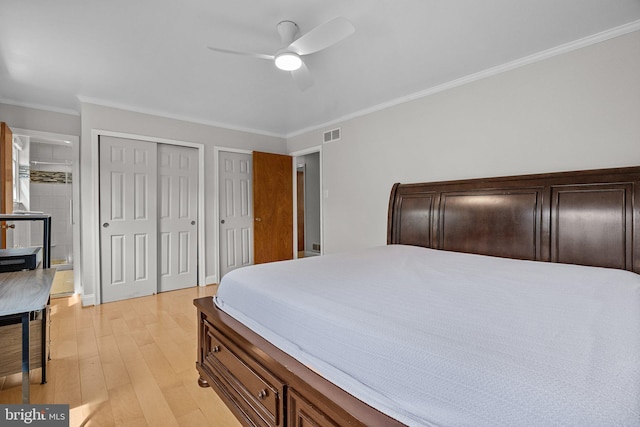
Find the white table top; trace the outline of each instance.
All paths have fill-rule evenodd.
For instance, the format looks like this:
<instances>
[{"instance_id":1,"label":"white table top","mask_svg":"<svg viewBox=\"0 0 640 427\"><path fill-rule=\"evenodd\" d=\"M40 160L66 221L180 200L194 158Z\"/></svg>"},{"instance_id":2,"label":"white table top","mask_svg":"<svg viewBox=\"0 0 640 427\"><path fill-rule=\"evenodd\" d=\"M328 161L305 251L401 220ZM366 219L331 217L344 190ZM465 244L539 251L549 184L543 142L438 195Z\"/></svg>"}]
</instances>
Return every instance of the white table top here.
<instances>
[{"instance_id":1,"label":"white table top","mask_svg":"<svg viewBox=\"0 0 640 427\"><path fill-rule=\"evenodd\" d=\"M39 310L41 310L47 303L56 269L48 268L50 269L39 269L15 272L0 273L0 316L10 315Z\"/></svg>"}]
</instances>

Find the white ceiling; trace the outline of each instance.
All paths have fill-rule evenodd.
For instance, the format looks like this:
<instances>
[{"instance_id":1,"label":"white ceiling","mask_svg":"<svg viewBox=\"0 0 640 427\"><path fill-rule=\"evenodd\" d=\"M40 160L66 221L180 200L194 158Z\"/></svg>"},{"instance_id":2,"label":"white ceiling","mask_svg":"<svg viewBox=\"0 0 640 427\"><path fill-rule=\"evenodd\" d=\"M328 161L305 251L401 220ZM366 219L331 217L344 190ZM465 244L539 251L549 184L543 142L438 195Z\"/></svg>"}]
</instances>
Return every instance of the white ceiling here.
<instances>
[{"instance_id":1,"label":"white ceiling","mask_svg":"<svg viewBox=\"0 0 640 427\"><path fill-rule=\"evenodd\" d=\"M57 111L79 111L80 100L182 119L283 136L287 136L420 93L443 84L571 42L640 20L640 0L209 0L0 0L0 101L20 105L45 107ZM281 42L275 28L281 20L295 20L303 34L338 15L348 18L356 28L355 34L326 50L304 58L314 78L314 86L301 93L287 72L279 71L270 61L211 52L207 46L273 54Z\"/></svg>"}]
</instances>

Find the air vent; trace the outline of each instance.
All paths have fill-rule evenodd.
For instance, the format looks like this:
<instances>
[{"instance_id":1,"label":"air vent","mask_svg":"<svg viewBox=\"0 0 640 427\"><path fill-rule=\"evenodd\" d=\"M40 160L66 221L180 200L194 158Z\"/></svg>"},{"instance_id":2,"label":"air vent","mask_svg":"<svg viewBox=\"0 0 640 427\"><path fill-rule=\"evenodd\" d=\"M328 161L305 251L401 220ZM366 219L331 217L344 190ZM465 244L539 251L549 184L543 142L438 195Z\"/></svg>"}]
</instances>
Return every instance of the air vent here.
<instances>
[{"instance_id":1,"label":"air vent","mask_svg":"<svg viewBox=\"0 0 640 427\"><path fill-rule=\"evenodd\" d=\"M324 132L323 137L323 142L326 143L336 141L336 140L340 140L341 136L341 128L337 128L332 130Z\"/></svg>"}]
</instances>

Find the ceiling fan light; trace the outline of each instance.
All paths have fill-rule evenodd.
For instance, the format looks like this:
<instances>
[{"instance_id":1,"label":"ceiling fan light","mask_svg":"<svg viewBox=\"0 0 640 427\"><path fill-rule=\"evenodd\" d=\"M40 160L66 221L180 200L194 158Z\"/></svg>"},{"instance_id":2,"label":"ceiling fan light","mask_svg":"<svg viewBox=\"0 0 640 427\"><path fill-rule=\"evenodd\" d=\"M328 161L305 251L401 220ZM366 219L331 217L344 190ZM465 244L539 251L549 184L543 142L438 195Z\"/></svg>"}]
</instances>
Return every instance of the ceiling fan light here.
<instances>
[{"instance_id":1,"label":"ceiling fan light","mask_svg":"<svg viewBox=\"0 0 640 427\"><path fill-rule=\"evenodd\" d=\"M294 71L298 69L302 66L302 61L299 55L293 52L285 52L278 54L275 58L275 63L276 67L282 70L287 71Z\"/></svg>"}]
</instances>

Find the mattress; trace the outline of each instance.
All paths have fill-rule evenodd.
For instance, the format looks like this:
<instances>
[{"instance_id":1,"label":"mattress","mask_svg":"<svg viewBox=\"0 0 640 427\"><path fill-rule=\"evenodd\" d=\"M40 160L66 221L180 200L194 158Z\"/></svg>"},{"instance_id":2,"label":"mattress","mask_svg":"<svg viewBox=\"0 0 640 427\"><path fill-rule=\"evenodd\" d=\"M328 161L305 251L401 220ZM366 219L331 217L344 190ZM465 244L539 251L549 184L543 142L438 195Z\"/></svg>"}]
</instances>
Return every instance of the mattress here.
<instances>
[{"instance_id":1,"label":"mattress","mask_svg":"<svg viewBox=\"0 0 640 427\"><path fill-rule=\"evenodd\" d=\"M217 306L287 353L365 403L410 426L589 426L640 425L640 275L620 270L498 258L399 245L388 245L355 252L238 268L224 276L214 300Z\"/></svg>"}]
</instances>

